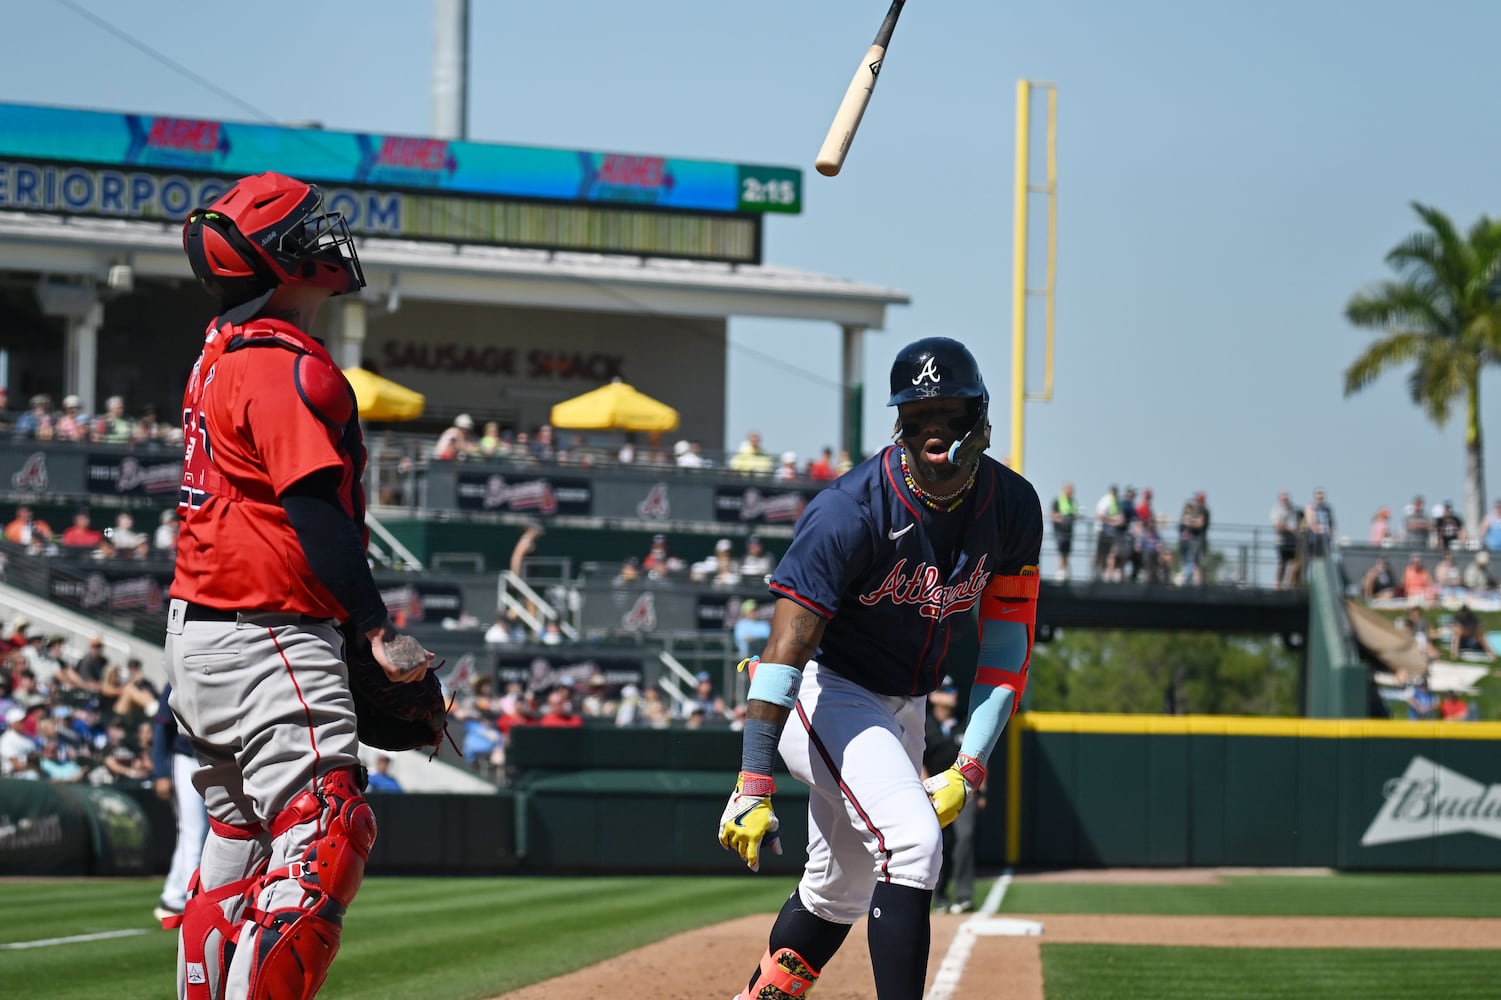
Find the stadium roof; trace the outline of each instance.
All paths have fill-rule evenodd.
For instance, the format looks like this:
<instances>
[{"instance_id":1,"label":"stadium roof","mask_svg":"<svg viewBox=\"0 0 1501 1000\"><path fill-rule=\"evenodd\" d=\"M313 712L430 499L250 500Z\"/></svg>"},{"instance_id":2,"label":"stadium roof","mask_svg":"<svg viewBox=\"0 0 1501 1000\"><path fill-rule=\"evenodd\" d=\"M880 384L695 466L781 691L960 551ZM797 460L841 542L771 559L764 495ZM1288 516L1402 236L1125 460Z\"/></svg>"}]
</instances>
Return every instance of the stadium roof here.
<instances>
[{"instance_id":1,"label":"stadium roof","mask_svg":"<svg viewBox=\"0 0 1501 1000\"><path fill-rule=\"evenodd\" d=\"M895 289L784 267L585 254L365 238L358 245L369 283L365 296L377 299L407 299L688 316L744 316L826 321L845 326L882 329L887 306L909 304L908 294ZM129 264L138 278L187 279L190 275L177 226L152 222L77 218L0 212L0 270L40 272L59 277L91 276L103 283L112 265Z\"/></svg>"}]
</instances>

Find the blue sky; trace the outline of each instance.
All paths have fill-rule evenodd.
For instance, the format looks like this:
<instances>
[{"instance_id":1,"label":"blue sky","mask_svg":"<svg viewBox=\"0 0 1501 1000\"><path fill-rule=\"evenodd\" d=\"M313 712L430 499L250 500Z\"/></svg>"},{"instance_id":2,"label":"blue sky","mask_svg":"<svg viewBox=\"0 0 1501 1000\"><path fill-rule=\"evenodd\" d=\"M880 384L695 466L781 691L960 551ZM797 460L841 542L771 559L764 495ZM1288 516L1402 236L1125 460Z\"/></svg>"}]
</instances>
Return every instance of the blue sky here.
<instances>
[{"instance_id":1,"label":"blue sky","mask_svg":"<svg viewBox=\"0 0 1501 1000\"><path fill-rule=\"evenodd\" d=\"M1435 430L1408 400L1399 374L1346 401L1341 372L1370 339L1342 318L1350 294L1387 275L1383 255L1417 226L1409 201L1434 204L1464 226L1497 210L1501 149L1493 41L1501 35L1501 5L1480 0L1218 3L1088 0L1025 4L964 0L910 0L844 173L832 180L815 174L811 163L852 71L886 8L883 0L767 0L751 5L664 0L641 4L556 0L543 4L472 0L470 139L798 166L805 171L805 213L768 221L768 261L900 288L913 296L868 343L866 447L877 445L891 427L883 393L890 359L906 341L939 333L970 344L993 390L994 456L1004 458L1010 434L1010 309L1014 95L1018 78L1055 81L1059 89L1059 223L1056 381L1053 402L1027 404L1025 470L1046 500L1068 478L1091 505L1111 482L1153 486L1165 511L1202 488L1221 523L1262 523L1279 488L1305 503L1316 486L1327 488L1344 534L1363 535L1373 510L1421 494L1463 502L1462 427ZM430 129L431 3L423 0L200 2L75 0L279 121L316 120L331 128L421 134ZM37 0L0 32L0 100L250 120L255 116L106 33L57 0ZM772 449L813 452L836 439L838 332L829 325L743 320L733 322L727 445L755 426ZM1482 383L1491 495L1501 495L1501 381L1491 372ZM1040 386L1040 325L1030 351Z\"/></svg>"}]
</instances>

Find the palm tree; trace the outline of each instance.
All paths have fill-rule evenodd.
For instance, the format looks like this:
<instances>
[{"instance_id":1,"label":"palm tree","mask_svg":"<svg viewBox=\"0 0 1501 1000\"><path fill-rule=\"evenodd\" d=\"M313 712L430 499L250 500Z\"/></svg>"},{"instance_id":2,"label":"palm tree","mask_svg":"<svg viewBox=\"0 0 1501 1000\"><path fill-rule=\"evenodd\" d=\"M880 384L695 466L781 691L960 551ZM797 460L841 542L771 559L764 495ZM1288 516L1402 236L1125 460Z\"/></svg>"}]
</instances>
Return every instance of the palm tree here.
<instances>
[{"instance_id":1,"label":"palm tree","mask_svg":"<svg viewBox=\"0 0 1501 1000\"><path fill-rule=\"evenodd\" d=\"M1478 530L1483 515L1485 490L1479 386L1480 372L1485 365L1501 362L1501 225L1484 216L1461 236L1446 214L1415 202L1412 206L1427 227L1409 236L1388 253L1385 260L1399 276L1352 296L1344 313L1355 326L1376 330L1381 334L1345 371L1344 392L1347 397L1365 388L1389 368L1412 364L1407 380L1410 397L1438 427L1444 427L1457 400L1465 405L1465 520L1471 534Z\"/></svg>"}]
</instances>

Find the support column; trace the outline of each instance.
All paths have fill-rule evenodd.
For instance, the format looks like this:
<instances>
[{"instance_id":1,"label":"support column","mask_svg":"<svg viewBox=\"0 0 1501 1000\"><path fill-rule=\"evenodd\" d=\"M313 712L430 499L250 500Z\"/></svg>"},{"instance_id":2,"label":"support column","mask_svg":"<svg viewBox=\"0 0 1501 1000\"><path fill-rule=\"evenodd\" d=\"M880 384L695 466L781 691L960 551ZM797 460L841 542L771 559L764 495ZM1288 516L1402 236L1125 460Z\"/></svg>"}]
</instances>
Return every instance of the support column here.
<instances>
[{"instance_id":1,"label":"support column","mask_svg":"<svg viewBox=\"0 0 1501 1000\"><path fill-rule=\"evenodd\" d=\"M357 296L351 295L336 300L340 307L337 313L338 344L335 359L343 369L359 367L364 356L368 316L367 304Z\"/></svg>"},{"instance_id":2,"label":"support column","mask_svg":"<svg viewBox=\"0 0 1501 1000\"><path fill-rule=\"evenodd\" d=\"M847 451L854 462L858 464L863 453L864 341L867 328L859 325L842 325L842 348L841 371L842 396L841 419L841 447Z\"/></svg>"},{"instance_id":3,"label":"support column","mask_svg":"<svg viewBox=\"0 0 1501 1000\"><path fill-rule=\"evenodd\" d=\"M104 307L92 283L43 280L36 286L36 296L43 315L64 319L64 395L75 394L81 398L85 412L93 414L96 402L98 359L98 333L104 319Z\"/></svg>"}]
</instances>

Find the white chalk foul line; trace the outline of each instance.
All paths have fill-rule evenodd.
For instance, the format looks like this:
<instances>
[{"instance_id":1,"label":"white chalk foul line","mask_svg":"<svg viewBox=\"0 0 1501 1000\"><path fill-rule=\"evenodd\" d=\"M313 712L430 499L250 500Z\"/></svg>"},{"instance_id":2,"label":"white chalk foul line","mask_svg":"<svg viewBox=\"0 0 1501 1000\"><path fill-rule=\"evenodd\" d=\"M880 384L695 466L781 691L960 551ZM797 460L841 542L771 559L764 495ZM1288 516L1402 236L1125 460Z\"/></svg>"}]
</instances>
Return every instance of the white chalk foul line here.
<instances>
[{"instance_id":1,"label":"white chalk foul line","mask_svg":"<svg viewBox=\"0 0 1501 1000\"><path fill-rule=\"evenodd\" d=\"M987 920L999 910L1012 879L1012 871L1008 867L995 882L979 910L959 926L942 963L934 978L932 986L925 996L925 1000L951 1000L957 989L974 944L977 921Z\"/></svg>"},{"instance_id":2,"label":"white chalk foul line","mask_svg":"<svg viewBox=\"0 0 1501 1000\"><path fill-rule=\"evenodd\" d=\"M148 933L146 929L125 929L120 930L62 937L0 944L0 950L15 950L26 949L127 937Z\"/></svg>"}]
</instances>

